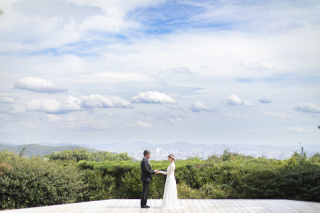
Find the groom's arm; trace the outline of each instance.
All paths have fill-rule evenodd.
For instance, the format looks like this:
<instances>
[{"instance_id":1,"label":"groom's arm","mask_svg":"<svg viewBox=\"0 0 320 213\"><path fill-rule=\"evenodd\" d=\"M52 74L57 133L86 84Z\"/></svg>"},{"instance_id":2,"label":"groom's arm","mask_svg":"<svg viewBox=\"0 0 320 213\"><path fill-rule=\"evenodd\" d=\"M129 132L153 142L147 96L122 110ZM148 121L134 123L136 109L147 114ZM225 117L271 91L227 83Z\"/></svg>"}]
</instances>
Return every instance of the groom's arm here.
<instances>
[{"instance_id":1,"label":"groom's arm","mask_svg":"<svg viewBox=\"0 0 320 213\"><path fill-rule=\"evenodd\" d=\"M142 164L142 165L144 172L151 174L155 174L155 171L154 170L150 170L147 165L149 163L147 161L143 161Z\"/></svg>"}]
</instances>

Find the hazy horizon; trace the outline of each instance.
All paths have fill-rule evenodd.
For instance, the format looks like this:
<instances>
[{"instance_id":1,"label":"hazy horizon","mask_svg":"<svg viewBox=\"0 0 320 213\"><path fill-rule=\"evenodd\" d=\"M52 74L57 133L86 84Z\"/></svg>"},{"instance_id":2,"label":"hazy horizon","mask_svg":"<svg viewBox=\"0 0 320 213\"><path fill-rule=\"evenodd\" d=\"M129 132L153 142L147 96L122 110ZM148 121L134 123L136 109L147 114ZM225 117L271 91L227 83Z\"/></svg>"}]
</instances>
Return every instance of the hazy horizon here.
<instances>
[{"instance_id":1,"label":"hazy horizon","mask_svg":"<svg viewBox=\"0 0 320 213\"><path fill-rule=\"evenodd\" d=\"M277 146L281 147L286 146L295 146L299 147L308 146L319 146L320 148L320 144L302 144L302 143L282 145L276 144L271 145L269 144L252 144L246 143L248 144L242 143L227 143L229 144L221 143L195 143L184 141L178 141L170 143L164 143L166 142L158 143L152 143L144 141L125 142L121 143L114 142L108 143L97 143L93 144L87 143L76 143L56 142L44 142L32 143L22 142L18 143L2 142L0 140L0 144L6 144L19 146L17 145L30 145L35 144L47 146L53 145L57 146L61 146L72 145L78 146L93 145L91 146L100 145L123 144L127 144L144 143L154 145L164 145L169 144L186 143L196 145L209 145L207 146L214 145L235 146L262 146Z\"/></svg>"},{"instance_id":2,"label":"hazy horizon","mask_svg":"<svg viewBox=\"0 0 320 213\"><path fill-rule=\"evenodd\" d=\"M202 144L216 143L221 144L292 145L301 143L305 145L319 143L320 107L320 18L320 4L315 1L197 1L137 0L133 1L63 0L58 1L40 0L16 0L3 2L0 7L3 13L0 17L0 141L18 144L24 139L26 143L40 143L44 141L52 143L96 144L107 143L130 143L136 141L145 141L152 144L185 141Z\"/></svg>"}]
</instances>

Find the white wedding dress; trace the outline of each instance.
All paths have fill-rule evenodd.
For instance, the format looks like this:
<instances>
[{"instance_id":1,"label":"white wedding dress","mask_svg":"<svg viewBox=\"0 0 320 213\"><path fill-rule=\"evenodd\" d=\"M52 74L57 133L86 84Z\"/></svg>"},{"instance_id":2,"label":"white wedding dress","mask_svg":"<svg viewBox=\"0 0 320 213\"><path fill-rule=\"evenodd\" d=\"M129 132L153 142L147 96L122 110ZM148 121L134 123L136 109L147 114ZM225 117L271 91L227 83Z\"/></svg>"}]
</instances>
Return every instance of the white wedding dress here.
<instances>
[{"instance_id":1,"label":"white wedding dress","mask_svg":"<svg viewBox=\"0 0 320 213\"><path fill-rule=\"evenodd\" d=\"M184 208L179 204L177 194L177 188L176 181L174 173L175 169L175 165L173 161L170 166L167 168L167 172L161 171L162 174L167 175L166 179L164 192L163 199L162 203L161 208L167 209L172 208Z\"/></svg>"}]
</instances>

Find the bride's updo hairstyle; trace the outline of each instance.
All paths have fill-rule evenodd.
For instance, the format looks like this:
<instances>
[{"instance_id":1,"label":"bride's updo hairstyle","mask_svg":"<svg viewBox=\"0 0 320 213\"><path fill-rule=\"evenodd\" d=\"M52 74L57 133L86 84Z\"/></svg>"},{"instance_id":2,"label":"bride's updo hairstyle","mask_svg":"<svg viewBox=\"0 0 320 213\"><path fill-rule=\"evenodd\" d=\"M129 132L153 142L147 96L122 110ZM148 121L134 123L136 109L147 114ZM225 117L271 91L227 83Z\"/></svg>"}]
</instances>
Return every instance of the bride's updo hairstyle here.
<instances>
[{"instance_id":1,"label":"bride's updo hairstyle","mask_svg":"<svg viewBox=\"0 0 320 213\"><path fill-rule=\"evenodd\" d=\"M174 161L175 159L174 155L172 154L171 153L168 157Z\"/></svg>"}]
</instances>

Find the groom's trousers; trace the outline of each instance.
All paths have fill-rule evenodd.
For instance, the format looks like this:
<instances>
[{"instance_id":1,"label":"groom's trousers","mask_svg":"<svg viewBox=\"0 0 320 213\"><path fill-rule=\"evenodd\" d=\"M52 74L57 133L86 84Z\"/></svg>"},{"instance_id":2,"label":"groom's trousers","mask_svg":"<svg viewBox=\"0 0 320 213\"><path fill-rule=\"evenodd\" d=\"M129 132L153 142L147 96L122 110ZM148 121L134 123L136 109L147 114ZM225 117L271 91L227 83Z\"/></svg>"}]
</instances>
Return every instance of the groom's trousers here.
<instances>
[{"instance_id":1,"label":"groom's trousers","mask_svg":"<svg viewBox=\"0 0 320 213\"><path fill-rule=\"evenodd\" d=\"M143 185L143 189L141 197L141 206L143 206L147 204L148 193L149 189L150 181L142 181Z\"/></svg>"}]
</instances>

